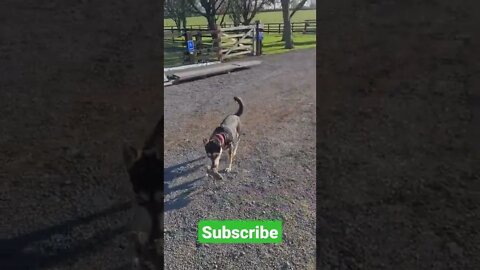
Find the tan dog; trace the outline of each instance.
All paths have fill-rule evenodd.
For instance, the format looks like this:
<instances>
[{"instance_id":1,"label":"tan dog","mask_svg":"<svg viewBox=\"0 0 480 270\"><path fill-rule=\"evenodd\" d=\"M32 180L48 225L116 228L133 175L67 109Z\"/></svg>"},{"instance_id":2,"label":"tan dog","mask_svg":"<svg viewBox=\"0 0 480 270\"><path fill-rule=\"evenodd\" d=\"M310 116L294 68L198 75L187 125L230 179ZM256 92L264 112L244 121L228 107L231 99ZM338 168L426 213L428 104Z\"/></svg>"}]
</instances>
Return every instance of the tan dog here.
<instances>
[{"instance_id":1,"label":"tan dog","mask_svg":"<svg viewBox=\"0 0 480 270\"><path fill-rule=\"evenodd\" d=\"M244 106L242 100L238 97L234 97L234 100L239 104L239 108L235 114L229 115L221 122L220 126L216 128L210 137L210 139L204 139L203 141L206 153L212 164L209 170L215 174L218 174L220 157L221 158L222 151L227 150L229 155L229 165L224 171L231 172L233 160L236 155L237 150L240 139L240 132L241 124L240 117L243 113Z\"/></svg>"}]
</instances>

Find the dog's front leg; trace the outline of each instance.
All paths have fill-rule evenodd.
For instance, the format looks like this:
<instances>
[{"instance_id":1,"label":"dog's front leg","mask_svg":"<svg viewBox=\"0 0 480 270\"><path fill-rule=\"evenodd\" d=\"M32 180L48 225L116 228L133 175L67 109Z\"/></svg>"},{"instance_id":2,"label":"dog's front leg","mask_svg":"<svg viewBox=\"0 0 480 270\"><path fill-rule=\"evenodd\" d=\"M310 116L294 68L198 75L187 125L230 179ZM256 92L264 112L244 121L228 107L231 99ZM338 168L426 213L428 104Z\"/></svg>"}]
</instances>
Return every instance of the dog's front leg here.
<instances>
[{"instance_id":1,"label":"dog's front leg","mask_svg":"<svg viewBox=\"0 0 480 270\"><path fill-rule=\"evenodd\" d=\"M220 164L221 154L220 154L212 160L212 164L210 169L215 172L218 172L220 169Z\"/></svg>"}]
</instances>

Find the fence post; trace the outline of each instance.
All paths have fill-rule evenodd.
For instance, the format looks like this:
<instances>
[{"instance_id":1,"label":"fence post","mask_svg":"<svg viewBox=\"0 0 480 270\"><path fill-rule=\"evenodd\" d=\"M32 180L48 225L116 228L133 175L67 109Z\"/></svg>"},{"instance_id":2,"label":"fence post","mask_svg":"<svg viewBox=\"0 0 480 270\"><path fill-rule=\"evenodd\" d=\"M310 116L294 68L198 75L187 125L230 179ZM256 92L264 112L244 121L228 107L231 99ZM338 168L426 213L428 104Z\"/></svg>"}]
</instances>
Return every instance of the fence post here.
<instances>
[{"instance_id":1,"label":"fence post","mask_svg":"<svg viewBox=\"0 0 480 270\"><path fill-rule=\"evenodd\" d=\"M189 51L188 46L189 41L193 43L193 40L191 32L186 31L186 28L185 30L185 52L186 56L185 58L185 62L187 62L190 64L195 64L196 62L196 57L195 48L192 49L195 51L191 52Z\"/></svg>"},{"instance_id":2,"label":"fence post","mask_svg":"<svg viewBox=\"0 0 480 270\"><path fill-rule=\"evenodd\" d=\"M216 35L216 40L213 41L214 47L217 51L217 56L219 61L222 62L223 62L223 58L221 45L221 41L222 31L220 26L216 24L215 25L215 29L212 29L215 31ZM215 48L215 45L217 45L217 48Z\"/></svg>"},{"instance_id":3,"label":"fence post","mask_svg":"<svg viewBox=\"0 0 480 270\"><path fill-rule=\"evenodd\" d=\"M258 20L256 20L255 30L254 37L254 45L255 43L254 51L255 49L254 54L256 56L260 56L262 52L262 38L263 38L260 27L260 21Z\"/></svg>"},{"instance_id":4,"label":"fence post","mask_svg":"<svg viewBox=\"0 0 480 270\"><path fill-rule=\"evenodd\" d=\"M278 33L281 33L281 23L279 23L278 26Z\"/></svg>"},{"instance_id":5,"label":"fence post","mask_svg":"<svg viewBox=\"0 0 480 270\"><path fill-rule=\"evenodd\" d=\"M203 55L202 54L203 46L202 35L201 31L198 31L196 34L195 38L196 40L196 49L195 54L197 55L197 59L198 61L198 57L202 58Z\"/></svg>"},{"instance_id":6,"label":"fence post","mask_svg":"<svg viewBox=\"0 0 480 270\"><path fill-rule=\"evenodd\" d=\"M183 62L185 63L189 61L188 48L187 50L188 44L188 36L186 27L185 26L183 34L185 42L184 40L184 44L185 48L184 55L184 60Z\"/></svg>"}]
</instances>

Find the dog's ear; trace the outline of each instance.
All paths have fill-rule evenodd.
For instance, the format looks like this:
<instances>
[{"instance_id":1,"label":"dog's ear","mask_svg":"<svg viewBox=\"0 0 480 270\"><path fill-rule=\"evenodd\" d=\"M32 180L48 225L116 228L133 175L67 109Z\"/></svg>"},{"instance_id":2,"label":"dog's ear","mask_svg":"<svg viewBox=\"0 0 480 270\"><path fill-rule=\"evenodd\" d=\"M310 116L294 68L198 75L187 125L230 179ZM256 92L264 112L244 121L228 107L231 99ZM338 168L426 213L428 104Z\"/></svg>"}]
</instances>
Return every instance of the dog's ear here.
<instances>
[{"instance_id":1,"label":"dog's ear","mask_svg":"<svg viewBox=\"0 0 480 270\"><path fill-rule=\"evenodd\" d=\"M159 160L163 160L163 147L162 149L163 141L164 118L163 115L157 123L153 131L150 136L149 136L145 142L143 149L154 149L156 154L156 158Z\"/></svg>"},{"instance_id":2,"label":"dog's ear","mask_svg":"<svg viewBox=\"0 0 480 270\"><path fill-rule=\"evenodd\" d=\"M160 152L158 148L156 148L156 156L157 160L161 160L159 161L163 160L163 153Z\"/></svg>"},{"instance_id":3,"label":"dog's ear","mask_svg":"<svg viewBox=\"0 0 480 270\"><path fill-rule=\"evenodd\" d=\"M160 151L160 147L156 147L154 148L148 149L144 149L142 150L142 154L148 156L155 156L156 159L160 161L163 161L163 157L162 154L164 154Z\"/></svg>"},{"instance_id":4,"label":"dog's ear","mask_svg":"<svg viewBox=\"0 0 480 270\"><path fill-rule=\"evenodd\" d=\"M207 138L203 138L203 143L205 146L208 142L208 139Z\"/></svg>"},{"instance_id":5,"label":"dog's ear","mask_svg":"<svg viewBox=\"0 0 480 270\"><path fill-rule=\"evenodd\" d=\"M131 145L125 144L123 146L123 157L125 165L127 169L131 168L131 167L139 157L139 151Z\"/></svg>"}]
</instances>

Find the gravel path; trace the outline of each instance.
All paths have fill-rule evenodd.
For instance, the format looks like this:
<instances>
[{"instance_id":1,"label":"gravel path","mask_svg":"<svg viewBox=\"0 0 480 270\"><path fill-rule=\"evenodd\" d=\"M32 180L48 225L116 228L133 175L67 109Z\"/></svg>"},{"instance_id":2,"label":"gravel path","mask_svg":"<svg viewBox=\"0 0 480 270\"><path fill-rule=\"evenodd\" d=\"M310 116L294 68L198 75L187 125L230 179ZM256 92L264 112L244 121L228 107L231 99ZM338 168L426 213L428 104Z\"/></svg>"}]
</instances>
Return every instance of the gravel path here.
<instances>
[{"instance_id":1,"label":"gravel path","mask_svg":"<svg viewBox=\"0 0 480 270\"><path fill-rule=\"evenodd\" d=\"M273 269L315 269L315 78L315 50L303 50L280 55L262 57L263 64L254 68L165 88L165 134L166 232L165 252L167 269ZM196 228L198 221L203 219L282 219L284 223L284 243L279 245L196 245ZM245 103L245 110L242 120L244 134L238 150L238 157L230 174L217 185L205 177L207 161L202 143L203 137L208 137L226 114L236 112L237 104L232 100L235 95L242 97ZM221 165L225 168L225 159Z\"/></svg>"}]
</instances>

